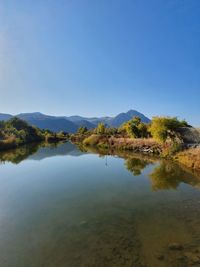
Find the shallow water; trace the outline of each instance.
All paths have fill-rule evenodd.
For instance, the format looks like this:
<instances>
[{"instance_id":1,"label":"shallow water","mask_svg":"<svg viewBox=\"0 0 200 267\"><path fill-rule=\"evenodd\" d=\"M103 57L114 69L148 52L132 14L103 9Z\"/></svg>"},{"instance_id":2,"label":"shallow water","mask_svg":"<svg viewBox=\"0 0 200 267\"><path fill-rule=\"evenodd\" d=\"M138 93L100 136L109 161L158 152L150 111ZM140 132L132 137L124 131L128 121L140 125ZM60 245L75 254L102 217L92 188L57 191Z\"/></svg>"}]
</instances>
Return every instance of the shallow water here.
<instances>
[{"instance_id":1,"label":"shallow water","mask_svg":"<svg viewBox=\"0 0 200 267\"><path fill-rule=\"evenodd\" d=\"M0 154L0 267L96 267L131 267L200 266L200 176L192 173L171 162L129 153L119 153L115 155L105 156L109 151L82 151L70 143L66 143L55 146L47 146L33 145Z\"/></svg>"}]
</instances>

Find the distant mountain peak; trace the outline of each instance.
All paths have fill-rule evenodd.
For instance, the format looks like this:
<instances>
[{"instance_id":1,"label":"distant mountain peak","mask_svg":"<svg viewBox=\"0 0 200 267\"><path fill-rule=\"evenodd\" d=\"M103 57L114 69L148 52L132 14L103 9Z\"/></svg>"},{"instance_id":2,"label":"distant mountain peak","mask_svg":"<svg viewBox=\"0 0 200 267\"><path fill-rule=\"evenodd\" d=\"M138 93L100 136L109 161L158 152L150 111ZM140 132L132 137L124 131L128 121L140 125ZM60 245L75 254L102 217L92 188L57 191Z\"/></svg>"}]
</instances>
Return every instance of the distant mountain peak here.
<instances>
[{"instance_id":1,"label":"distant mountain peak","mask_svg":"<svg viewBox=\"0 0 200 267\"><path fill-rule=\"evenodd\" d=\"M130 115L134 114L133 115L137 114L142 115L140 114L144 115L136 110L131 109L127 112L125 113L129 115Z\"/></svg>"}]
</instances>

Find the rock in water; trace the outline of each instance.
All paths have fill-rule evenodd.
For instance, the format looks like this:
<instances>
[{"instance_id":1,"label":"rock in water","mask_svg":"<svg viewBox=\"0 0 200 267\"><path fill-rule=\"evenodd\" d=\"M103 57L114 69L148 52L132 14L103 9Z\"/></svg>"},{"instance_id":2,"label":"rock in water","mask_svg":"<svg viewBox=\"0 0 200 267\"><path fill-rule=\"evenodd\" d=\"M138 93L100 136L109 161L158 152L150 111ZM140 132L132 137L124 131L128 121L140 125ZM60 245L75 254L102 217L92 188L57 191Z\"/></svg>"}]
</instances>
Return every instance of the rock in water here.
<instances>
[{"instance_id":1,"label":"rock in water","mask_svg":"<svg viewBox=\"0 0 200 267\"><path fill-rule=\"evenodd\" d=\"M177 243L172 243L170 244L169 244L168 248L171 250L182 250L183 248L183 246L181 244Z\"/></svg>"}]
</instances>

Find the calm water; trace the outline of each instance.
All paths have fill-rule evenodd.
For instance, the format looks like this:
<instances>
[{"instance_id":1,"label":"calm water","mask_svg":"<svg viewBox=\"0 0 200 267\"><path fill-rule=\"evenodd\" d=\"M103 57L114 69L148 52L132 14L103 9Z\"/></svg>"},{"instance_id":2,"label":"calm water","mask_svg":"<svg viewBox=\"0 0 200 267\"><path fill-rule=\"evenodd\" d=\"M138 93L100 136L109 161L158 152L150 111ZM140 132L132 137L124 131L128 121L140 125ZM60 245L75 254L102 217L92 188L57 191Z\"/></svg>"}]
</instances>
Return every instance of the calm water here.
<instances>
[{"instance_id":1,"label":"calm water","mask_svg":"<svg viewBox=\"0 0 200 267\"><path fill-rule=\"evenodd\" d=\"M0 267L114 267L169 267L200 266L200 176L184 170L172 163L129 153L112 156L106 156L107 151L82 151L70 143L66 143L55 146L31 146L23 147L17 150L0 154L1 163L0 168Z\"/></svg>"}]
</instances>

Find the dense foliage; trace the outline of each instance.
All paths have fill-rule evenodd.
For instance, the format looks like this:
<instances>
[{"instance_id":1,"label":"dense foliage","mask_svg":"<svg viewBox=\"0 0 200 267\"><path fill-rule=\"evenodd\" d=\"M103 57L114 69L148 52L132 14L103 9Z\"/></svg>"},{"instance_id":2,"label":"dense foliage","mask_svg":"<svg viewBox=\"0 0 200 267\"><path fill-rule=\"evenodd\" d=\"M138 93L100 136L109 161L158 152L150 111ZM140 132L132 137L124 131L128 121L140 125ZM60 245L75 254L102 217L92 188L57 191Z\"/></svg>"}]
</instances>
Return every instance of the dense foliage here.
<instances>
[{"instance_id":1,"label":"dense foliage","mask_svg":"<svg viewBox=\"0 0 200 267\"><path fill-rule=\"evenodd\" d=\"M163 143L167 141L167 140L172 141L176 141L181 137L179 132L180 128L185 127L189 127L186 121L181 121L174 117L154 117L151 122L147 124L142 122L140 117L133 117L132 119L123 124L118 128L114 128L106 127L103 123L99 123L97 127L94 129L89 130L85 127L80 127L78 131L77 130L77 135L83 135L87 138L94 134L101 136L111 136L137 139L140 138L148 138L153 137L157 142Z\"/></svg>"},{"instance_id":2,"label":"dense foliage","mask_svg":"<svg viewBox=\"0 0 200 267\"><path fill-rule=\"evenodd\" d=\"M163 143L164 142L168 139L174 141L180 139L179 130L182 127L187 127L189 126L186 121L180 121L175 117L154 117L152 120L149 130L153 138L158 141Z\"/></svg>"},{"instance_id":3,"label":"dense foliage","mask_svg":"<svg viewBox=\"0 0 200 267\"><path fill-rule=\"evenodd\" d=\"M41 130L38 128L30 125L26 122L16 117L13 118L7 121L0 121L0 150L17 147L20 145L29 143L34 142L43 141L53 141L66 138L66 133L62 132L58 133L52 133L51 131L47 130Z\"/></svg>"},{"instance_id":4,"label":"dense foliage","mask_svg":"<svg viewBox=\"0 0 200 267\"><path fill-rule=\"evenodd\" d=\"M103 123L99 123L96 129L95 128L95 133L98 134L102 135L105 134L106 127L105 126Z\"/></svg>"},{"instance_id":5,"label":"dense foliage","mask_svg":"<svg viewBox=\"0 0 200 267\"><path fill-rule=\"evenodd\" d=\"M82 126L78 129L77 133L79 134L83 134L87 133L88 130L87 127Z\"/></svg>"},{"instance_id":6,"label":"dense foliage","mask_svg":"<svg viewBox=\"0 0 200 267\"><path fill-rule=\"evenodd\" d=\"M125 123L120 127L120 131L125 132L129 137L136 138L147 138L149 136L148 131L148 125L142 122L140 117L135 117Z\"/></svg>"},{"instance_id":7,"label":"dense foliage","mask_svg":"<svg viewBox=\"0 0 200 267\"><path fill-rule=\"evenodd\" d=\"M107 127L103 123L99 123L96 128L88 130L87 128L83 127L79 128L76 134L71 135L71 140L78 143L82 143L87 146L95 146L107 148L113 148L131 150L138 152L150 153L157 154L161 154L165 157L172 156L176 153L182 150L184 146L184 142L181 134L183 127L190 127L186 121L181 121L174 117L154 117L150 123L146 123L142 122L140 117L133 117L132 119L123 124L118 128Z\"/></svg>"},{"instance_id":8,"label":"dense foliage","mask_svg":"<svg viewBox=\"0 0 200 267\"><path fill-rule=\"evenodd\" d=\"M14 117L8 121L1 121L0 124L0 137L1 141L5 141L9 142L9 141L16 144L25 143L41 140L44 138L44 137L41 131L37 128L29 125L24 121Z\"/></svg>"}]
</instances>

